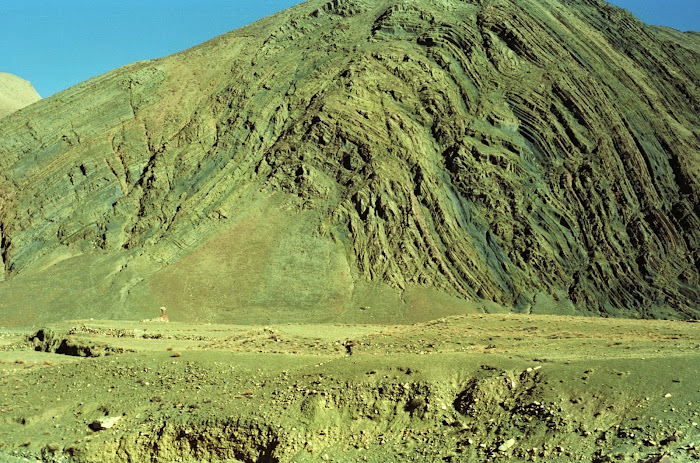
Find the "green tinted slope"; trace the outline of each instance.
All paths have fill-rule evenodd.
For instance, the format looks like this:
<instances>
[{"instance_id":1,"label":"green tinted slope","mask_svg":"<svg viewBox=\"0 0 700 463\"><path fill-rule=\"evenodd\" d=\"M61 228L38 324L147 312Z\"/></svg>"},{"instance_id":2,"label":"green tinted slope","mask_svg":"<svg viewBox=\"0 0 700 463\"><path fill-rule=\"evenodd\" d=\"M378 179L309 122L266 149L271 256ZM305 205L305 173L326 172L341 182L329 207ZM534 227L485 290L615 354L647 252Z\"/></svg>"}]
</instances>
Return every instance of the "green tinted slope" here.
<instances>
[{"instance_id":1,"label":"green tinted slope","mask_svg":"<svg viewBox=\"0 0 700 463\"><path fill-rule=\"evenodd\" d=\"M0 217L4 273L2 314L26 310L31 287L44 289L31 310L38 319L72 316L138 317L163 304L191 319L229 320L350 319L374 316L386 321L502 306L521 311L697 318L700 298L698 192L700 161L697 84L700 74L698 36L648 27L623 11L598 1L337 1L311 1L172 57L127 66L58 94L0 123Z\"/></svg>"}]
</instances>

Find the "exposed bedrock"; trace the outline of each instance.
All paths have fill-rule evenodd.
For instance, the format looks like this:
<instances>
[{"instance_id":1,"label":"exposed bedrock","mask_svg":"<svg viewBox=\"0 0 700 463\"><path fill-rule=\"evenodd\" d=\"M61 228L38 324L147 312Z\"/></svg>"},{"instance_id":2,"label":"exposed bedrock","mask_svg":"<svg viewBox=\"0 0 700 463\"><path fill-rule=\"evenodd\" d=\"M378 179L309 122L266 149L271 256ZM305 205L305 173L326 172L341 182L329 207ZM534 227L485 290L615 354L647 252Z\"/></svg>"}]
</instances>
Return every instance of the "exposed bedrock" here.
<instances>
[{"instance_id":1,"label":"exposed bedrock","mask_svg":"<svg viewBox=\"0 0 700 463\"><path fill-rule=\"evenodd\" d=\"M267 308L269 320L288 310L325 310L330 318L393 291L399 296L420 287L463 301L495 303L515 310L621 316L697 318L700 311L700 125L699 121L700 43L699 35L647 26L624 11L597 0L389 1L311 1L171 57L126 66L60 93L0 122L0 243L3 289L14 297L0 300L4 313L26 302L27 288L43 288L37 306L75 306L84 315L131 317L150 304L183 305L183 319L214 312L218 321L249 307Z\"/></svg>"}]
</instances>

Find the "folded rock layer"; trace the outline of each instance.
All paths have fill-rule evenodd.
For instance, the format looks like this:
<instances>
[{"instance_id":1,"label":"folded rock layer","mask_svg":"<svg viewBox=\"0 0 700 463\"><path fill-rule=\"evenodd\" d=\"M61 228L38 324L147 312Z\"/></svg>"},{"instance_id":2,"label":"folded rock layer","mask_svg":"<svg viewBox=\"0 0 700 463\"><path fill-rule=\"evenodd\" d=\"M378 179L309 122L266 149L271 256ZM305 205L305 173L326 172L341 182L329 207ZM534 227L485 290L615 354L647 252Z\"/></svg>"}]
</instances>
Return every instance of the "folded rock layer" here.
<instances>
[{"instance_id":1,"label":"folded rock layer","mask_svg":"<svg viewBox=\"0 0 700 463\"><path fill-rule=\"evenodd\" d=\"M62 92L0 122L0 225L2 280L1 319L14 320L23 308L31 321L84 316L123 318L154 316L163 304L172 319L259 321L266 320L411 321L474 309L643 317L698 318L700 295L700 35L645 25L625 11L598 0L312 0L168 58L131 64Z\"/></svg>"}]
</instances>

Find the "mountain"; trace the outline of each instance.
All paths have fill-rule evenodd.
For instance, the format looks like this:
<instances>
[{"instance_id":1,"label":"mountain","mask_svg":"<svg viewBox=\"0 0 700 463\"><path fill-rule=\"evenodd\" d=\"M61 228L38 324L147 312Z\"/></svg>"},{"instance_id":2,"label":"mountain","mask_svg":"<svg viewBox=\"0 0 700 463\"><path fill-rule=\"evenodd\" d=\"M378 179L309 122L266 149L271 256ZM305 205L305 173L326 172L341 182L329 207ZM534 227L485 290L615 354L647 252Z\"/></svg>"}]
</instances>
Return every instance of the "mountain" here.
<instances>
[{"instance_id":1,"label":"mountain","mask_svg":"<svg viewBox=\"0 0 700 463\"><path fill-rule=\"evenodd\" d=\"M14 75L6 73L0 73L0 119L1 119L41 99L39 95L33 87L30 82L24 80Z\"/></svg>"},{"instance_id":2,"label":"mountain","mask_svg":"<svg viewBox=\"0 0 700 463\"><path fill-rule=\"evenodd\" d=\"M131 64L68 89L0 122L0 225L2 268L0 320L8 324L29 324L68 318L139 318L156 316L165 305L172 320L227 322L343 321L408 322L473 311L503 311L683 319L698 318L700 295L700 35L644 25L629 13L598 0L312 0L168 58Z\"/></svg>"}]
</instances>

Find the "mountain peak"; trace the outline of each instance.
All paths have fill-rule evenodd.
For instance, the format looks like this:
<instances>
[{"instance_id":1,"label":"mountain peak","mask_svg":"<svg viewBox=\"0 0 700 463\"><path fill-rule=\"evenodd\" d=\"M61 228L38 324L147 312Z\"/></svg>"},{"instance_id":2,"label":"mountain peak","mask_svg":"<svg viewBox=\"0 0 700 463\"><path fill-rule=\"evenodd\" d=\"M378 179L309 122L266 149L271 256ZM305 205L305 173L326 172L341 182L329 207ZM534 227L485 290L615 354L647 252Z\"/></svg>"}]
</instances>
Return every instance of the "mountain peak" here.
<instances>
[{"instance_id":1,"label":"mountain peak","mask_svg":"<svg viewBox=\"0 0 700 463\"><path fill-rule=\"evenodd\" d=\"M148 318L148 307L167 306L172 318L218 321L415 321L471 311L508 311L642 317L697 318L700 293L699 153L698 91L700 60L695 36L650 28L623 11L598 1L449 1L380 2L332 0L308 2L184 52L159 60L136 63L83 83L24 111L20 117L0 122L1 227L3 279L2 318L31 303L37 320L70 317Z\"/></svg>"},{"instance_id":2,"label":"mountain peak","mask_svg":"<svg viewBox=\"0 0 700 463\"><path fill-rule=\"evenodd\" d=\"M0 72L0 119L41 99L39 95L33 87L31 83L12 74Z\"/></svg>"}]
</instances>

